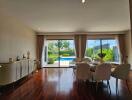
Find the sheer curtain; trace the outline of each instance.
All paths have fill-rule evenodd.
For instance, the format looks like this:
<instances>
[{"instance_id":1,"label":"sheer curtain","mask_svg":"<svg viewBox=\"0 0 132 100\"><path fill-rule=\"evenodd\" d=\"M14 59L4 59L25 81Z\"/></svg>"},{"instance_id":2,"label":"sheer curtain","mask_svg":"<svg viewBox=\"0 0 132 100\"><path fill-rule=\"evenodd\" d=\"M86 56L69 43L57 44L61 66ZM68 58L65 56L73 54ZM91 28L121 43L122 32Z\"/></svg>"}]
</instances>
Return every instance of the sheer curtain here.
<instances>
[{"instance_id":1,"label":"sheer curtain","mask_svg":"<svg viewBox=\"0 0 132 100\"><path fill-rule=\"evenodd\" d=\"M37 68L41 68L42 66L42 56L44 43L44 35L37 35L37 61L38 59L40 63L37 64Z\"/></svg>"},{"instance_id":2,"label":"sheer curtain","mask_svg":"<svg viewBox=\"0 0 132 100\"><path fill-rule=\"evenodd\" d=\"M75 43L76 57L80 59L81 61L83 57L84 59L86 47L87 37L87 35L75 35L74 38Z\"/></svg>"},{"instance_id":3,"label":"sheer curtain","mask_svg":"<svg viewBox=\"0 0 132 100\"><path fill-rule=\"evenodd\" d=\"M120 54L120 59L121 63L127 63L127 57L126 52L125 39L125 34L119 34L118 37L118 41Z\"/></svg>"}]
</instances>

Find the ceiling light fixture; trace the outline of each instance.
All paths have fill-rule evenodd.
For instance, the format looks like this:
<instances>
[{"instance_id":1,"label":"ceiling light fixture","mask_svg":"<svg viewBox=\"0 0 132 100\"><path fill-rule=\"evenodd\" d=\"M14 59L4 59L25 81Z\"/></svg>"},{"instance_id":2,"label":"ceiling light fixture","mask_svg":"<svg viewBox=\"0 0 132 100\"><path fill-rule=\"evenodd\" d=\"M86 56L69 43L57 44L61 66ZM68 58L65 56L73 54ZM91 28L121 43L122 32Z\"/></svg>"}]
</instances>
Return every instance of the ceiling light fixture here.
<instances>
[{"instance_id":1,"label":"ceiling light fixture","mask_svg":"<svg viewBox=\"0 0 132 100\"><path fill-rule=\"evenodd\" d=\"M82 0L82 3L85 3L85 0Z\"/></svg>"}]
</instances>

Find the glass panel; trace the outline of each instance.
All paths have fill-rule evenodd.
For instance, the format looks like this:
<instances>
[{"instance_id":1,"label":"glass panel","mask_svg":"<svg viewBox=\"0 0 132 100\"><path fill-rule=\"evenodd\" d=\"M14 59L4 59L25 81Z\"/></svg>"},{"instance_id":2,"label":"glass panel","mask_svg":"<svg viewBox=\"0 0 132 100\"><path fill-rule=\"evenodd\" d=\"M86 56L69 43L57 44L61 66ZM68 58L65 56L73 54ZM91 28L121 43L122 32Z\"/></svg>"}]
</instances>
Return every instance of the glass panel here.
<instances>
[{"instance_id":1,"label":"glass panel","mask_svg":"<svg viewBox=\"0 0 132 100\"><path fill-rule=\"evenodd\" d=\"M119 62L119 56L117 44L117 41L113 39L114 40L110 39L112 40L102 40L103 53L105 53L106 54L103 60L106 62Z\"/></svg>"},{"instance_id":2,"label":"glass panel","mask_svg":"<svg viewBox=\"0 0 132 100\"><path fill-rule=\"evenodd\" d=\"M98 58L98 54L100 51L100 40L87 40L87 44L86 53L85 52L86 57L91 58L93 60L97 60Z\"/></svg>"},{"instance_id":3,"label":"glass panel","mask_svg":"<svg viewBox=\"0 0 132 100\"><path fill-rule=\"evenodd\" d=\"M45 67L69 67L75 57L74 42L73 40L48 40L48 65Z\"/></svg>"},{"instance_id":4,"label":"glass panel","mask_svg":"<svg viewBox=\"0 0 132 100\"><path fill-rule=\"evenodd\" d=\"M59 60L58 62L59 55L58 42L58 40L47 40L48 46L48 65L45 67L58 67L59 65Z\"/></svg>"},{"instance_id":5,"label":"glass panel","mask_svg":"<svg viewBox=\"0 0 132 100\"><path fill-rule=\"evenodd\" d=\"M105 40L107 39L101 39L103 40L97 39L99 40L87 40L87 47L86 51L85 56L91 58L91 59L96 61L97 60L98 61L100 57L99 56L98 54L101 53L101 50L103 55L104 53L105 55L106 56L102 59L106 62L119 62L119 56L117 42L115 39L111 39ZM102 50L101 49L102 46Z\"/></svg>"},{"instance_id":6,"label":"glass panel","mask_svg":"<svg viewBox=\"0 0 132 100\"><path fill-rule=\"evenodd\" d=\"M75 57L74 43L74 41L72 40L59 40L60 42L60 67L69 67Z\"/></svg>"}]
</instances>

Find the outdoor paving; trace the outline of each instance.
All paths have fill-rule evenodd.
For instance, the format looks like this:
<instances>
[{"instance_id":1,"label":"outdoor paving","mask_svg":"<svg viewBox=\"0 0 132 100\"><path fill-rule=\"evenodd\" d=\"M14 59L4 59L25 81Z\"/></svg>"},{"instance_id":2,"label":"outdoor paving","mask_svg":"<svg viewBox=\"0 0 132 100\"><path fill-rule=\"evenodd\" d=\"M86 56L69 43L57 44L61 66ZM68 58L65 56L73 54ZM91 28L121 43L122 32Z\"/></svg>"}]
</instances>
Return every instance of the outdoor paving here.
<instances>
[{"instance_id":1,"label":"outdoor paving","mask_svg":"<svg viewBox=\"0 0 132 100\"><path fill-rule=\"evenodd\" d=\"M60 61L60 67L70 67L70 62L68 61ZM56 60L54 64L49 64L43 67L59 67L59 62L57 61Z\"/></svg>"}]
</instances>

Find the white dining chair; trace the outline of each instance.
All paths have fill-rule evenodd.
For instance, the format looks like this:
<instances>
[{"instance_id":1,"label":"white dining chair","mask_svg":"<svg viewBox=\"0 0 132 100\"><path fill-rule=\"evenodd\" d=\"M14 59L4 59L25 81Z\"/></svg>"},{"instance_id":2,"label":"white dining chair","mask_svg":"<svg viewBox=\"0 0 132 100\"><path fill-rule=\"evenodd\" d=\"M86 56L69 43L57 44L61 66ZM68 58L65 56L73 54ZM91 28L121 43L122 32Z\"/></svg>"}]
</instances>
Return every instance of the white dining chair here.
<instances>
[{"instance_id":1,"label":"white dining chair","mask_svg":"<svg viewBox=\"0 0 132 100\"><path fill-rule=\"evenodd\" d=\"M81 63L77 65L76 74L76 76L77 80L81 80L85 81L86 80L90 80L92 78L92 74L90 70L90 65L86 63Z\"/></svg>"},{"instance_id":2,"label":"white dining chair","mask_svg":"<svg viewBox=\"0 0 132 100\"><path fill-rule=\"evenodd\" d=\"M96 81L96 89L97 91L99 81L101 81L106 80L107 82L107 88L108 86L111 93L110 85L109 82L111 74L111 65L106 63L102 63L102 64L96 66L95 72L93 72L93 80Z\"/></svg>"},{"instance_id":3,"label":"white dining chair","mask_svg":"<svg viewBox=\"0 0 132 100\"><path fill-rule=\"evenodd\" d=\"M92 63L92 59L90 57L88 58L84 58L83 57L82 62L91 63Z\"/></svg>"},{"instance_id":4,"label":"white dining chair","mask_svg":"<svg viewBox=\"0 0 132 100\"><path fill-rule=\"evenodd\" d=\"M113 72L111 74L112 77L116 78L116 94L118 91L118 79L125 80L126 82L127 87L129 92L130 94L130 92L127 81L128 76L130 69L130 64L122 64L118 65L115 69L114 71L113 69Z\"/></svg>"}]
</instances>

